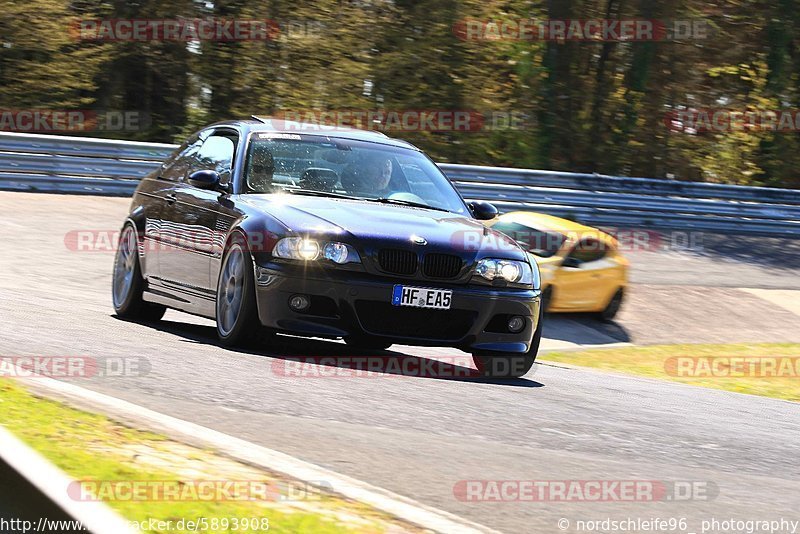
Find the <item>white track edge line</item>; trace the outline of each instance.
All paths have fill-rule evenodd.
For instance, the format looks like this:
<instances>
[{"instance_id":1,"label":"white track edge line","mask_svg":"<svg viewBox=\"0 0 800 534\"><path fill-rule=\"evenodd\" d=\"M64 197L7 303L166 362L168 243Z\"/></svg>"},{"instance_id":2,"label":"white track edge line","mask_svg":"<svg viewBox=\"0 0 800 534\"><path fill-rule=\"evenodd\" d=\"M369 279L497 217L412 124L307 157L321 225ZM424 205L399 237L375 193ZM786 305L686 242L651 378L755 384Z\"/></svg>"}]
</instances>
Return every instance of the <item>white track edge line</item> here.
<instances>
[{"instance_id":1,"label":"white track edge line","mask_svg":"<svg viewBox=\"0 0 800 534\"><path fill-rule=\"evenodd\" d=\"M77 521L89 531L98 534L123 534L135 532L127 521L101 502L89 501L77 501L69 497L68 488L74 481L68 476L26 444L20 440L4 427L0 425L0 456L8 465L66 513L72 519Z\"/></svg>"},{"instance_id":2,"label":"white track edge line","mask_svg":"<svg viewBox=\"0 0 800 534\"><path fill-rule=\"evenodd\" d=\"M322 481L332 486L333 492L373 507L420 527L444 533L474 534L481 533L500 534L498 531L463 518L451 513L431 507L390 491L263 446L193 423L160 413L123 400L72 384L49 378L38 377L19 379L35 388L41 387L67 396L83 400L112 416L117 415L144 421L211 446L227 456L307 482Z\"/></svg>"}]
</instances>

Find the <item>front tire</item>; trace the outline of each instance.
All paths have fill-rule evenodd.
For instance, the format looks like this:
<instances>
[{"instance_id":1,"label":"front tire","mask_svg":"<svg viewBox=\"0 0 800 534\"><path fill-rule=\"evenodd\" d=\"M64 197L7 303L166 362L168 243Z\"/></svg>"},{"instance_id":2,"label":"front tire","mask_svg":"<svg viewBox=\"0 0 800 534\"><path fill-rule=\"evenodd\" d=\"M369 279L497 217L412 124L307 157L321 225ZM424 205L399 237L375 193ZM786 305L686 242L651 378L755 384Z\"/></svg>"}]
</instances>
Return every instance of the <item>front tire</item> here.
<instances>
[{"instance_id":1,"label":"front tire","mask_svg":"<svg viewBox=\"0 0 800 534\"><path fill-rule=\"evenodd\" d=\"M502 353L473 353L473 360L480 374L490 378L520 378L529 372L533 365L537 356L541 340L543 325L544 307L540 304L539 308L537 329L533 337L529 350L525 353L516 354Z\"/></svg>"},{"instance_id":2,"label":"front tire","mask_svg":"<svg viewBox=\"0 0 800 534\"><path fill-rule=\"evenodd\" d=\"M216 321L218 337L224 346L239 347L250 345L257 340L261 326L258 318L252 257L243 244L247 241L238 233L232 240L224 254L218 282L216 304Z\"/></svg>"},{"instance_id":3,"label":"front tire","mask_svg":"<svg viewBox=\"0 0 800 534\"><path fill-rule=\"evenodd\" d=\"M166 310L165 306L147 302L143 300L145 282L142 276L139 260L136 230L129 221L124 226L121 233L115 258L112 276L112 301L115 312L121 318L133 320L156 321L162 318Z\"/></svg>"},{"instance_id":4,"label":"front tire","mask_svg":"<svg viewBox=\"0 0 800 534\"><path fill-rule=\"evenodd\" d=\"M604 310L598 314L600 319L605 322L611 322L617 315L624 299L624 290L620 287L615 293Z\"/></svg>"}]
</instances>

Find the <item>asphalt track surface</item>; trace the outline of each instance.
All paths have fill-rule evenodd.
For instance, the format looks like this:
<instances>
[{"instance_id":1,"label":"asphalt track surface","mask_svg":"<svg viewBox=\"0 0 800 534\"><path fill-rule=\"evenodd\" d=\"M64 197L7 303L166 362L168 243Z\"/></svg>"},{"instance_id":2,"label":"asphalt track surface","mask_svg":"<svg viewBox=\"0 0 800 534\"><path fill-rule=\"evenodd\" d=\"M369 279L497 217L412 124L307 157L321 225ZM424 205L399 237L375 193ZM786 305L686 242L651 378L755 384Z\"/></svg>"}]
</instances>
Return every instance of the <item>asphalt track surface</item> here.
<instances>
[{"instance_id":1,"label":"asphalt track surface","mask_svg":"<svg viewBox=\"0 0 800 534\"><path fill-rule=\"evenodd\" d=\"M117 230L126 212L128 199L0 192L0 236L5 247L0 257L0 356L40 355L138 359L144 371L131 376L74 380L79 385L270 447L506 532L575 532L578 520L688 518L687 529L673 532L699 532L701 520L749 519L754 520L800 519L800 465L796 460L800 436L800 412L794 403L540 363L522 380L495 382L466 378L422 378L389 372L353 376L344 365L321 368L312 376L293 376L290 358L309 356L365 356L337 342L286 338L257 351L234 351L217 346L212 322L171 311L157 324L137 324L116 319L110 306L111 253L71 251L63 242L71 230ZM800 317L792 311L800 288L798 242L703 236L702 247L632 253L631 295L617 323L605 326L586 316L551 317L545 327L545 350L617 343L800 341ZM464 502L453 492L464 480L647 481L696 485L709 491L710 497L642 502ZM468 367L469 357L456 350L394 346L381 356L405 356L422 366L432 360ZM557 527L563 517L571 522L565 531ZM445 368L454 374L466 374L458 367Z\"/></svg>"}]
</instances>

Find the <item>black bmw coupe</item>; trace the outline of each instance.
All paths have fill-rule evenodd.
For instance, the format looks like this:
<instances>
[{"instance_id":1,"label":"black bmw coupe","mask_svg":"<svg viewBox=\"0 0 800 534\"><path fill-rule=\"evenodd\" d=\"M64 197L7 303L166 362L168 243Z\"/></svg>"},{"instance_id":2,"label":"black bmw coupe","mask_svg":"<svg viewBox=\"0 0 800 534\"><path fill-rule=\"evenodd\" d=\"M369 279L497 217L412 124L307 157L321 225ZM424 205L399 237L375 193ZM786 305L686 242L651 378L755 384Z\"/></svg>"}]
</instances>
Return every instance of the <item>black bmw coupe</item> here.
<instances>
[{"instance_id":1,"label":"black bmw coupe","mask_svg":"<svg viewBox=\"0 0 800 534\"><path fill-rule=\"evenodd\" d=\"M528 372L536 357L541 335L540 285L538 267L516 243L478 222L495 217L498 210L483 201L466 203L434 162L413 145L375 132L254 119L213 124L192 135L160 168L143 179L135 192L129 215L123 225L113 273L112 296L116 314L127 319L159 320L168 307L214 319L223 345L245 345L263 331L326 338L341 338L353 346L379 350L394 344L455 347L471 353L478 370L490 377L519 377Z\"/></svg>"}]
</instances>

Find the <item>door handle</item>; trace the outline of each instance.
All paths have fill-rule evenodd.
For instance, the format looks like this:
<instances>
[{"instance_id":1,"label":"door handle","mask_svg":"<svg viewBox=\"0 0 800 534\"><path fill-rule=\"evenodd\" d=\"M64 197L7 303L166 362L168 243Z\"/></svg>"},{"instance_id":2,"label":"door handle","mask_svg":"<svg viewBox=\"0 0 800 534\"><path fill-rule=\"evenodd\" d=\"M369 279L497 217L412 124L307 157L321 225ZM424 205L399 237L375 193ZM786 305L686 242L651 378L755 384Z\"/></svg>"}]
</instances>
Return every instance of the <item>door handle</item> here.
<instances>
[{"instance_id":1,"label":"door handle","mask_svg":"<svg viewBox=\"0 0 800 534\"><path fill-rule=\"evenodd\" d=\"M175 203L177 200L176 194L172 193L168 193L165 197L166 202L171 205Z\"/></svg>"}]
</instances>

